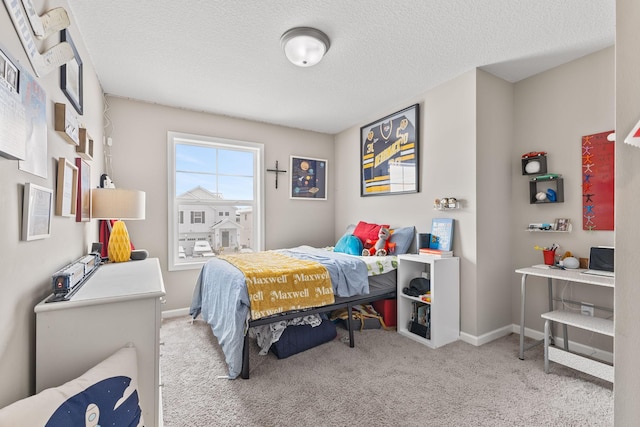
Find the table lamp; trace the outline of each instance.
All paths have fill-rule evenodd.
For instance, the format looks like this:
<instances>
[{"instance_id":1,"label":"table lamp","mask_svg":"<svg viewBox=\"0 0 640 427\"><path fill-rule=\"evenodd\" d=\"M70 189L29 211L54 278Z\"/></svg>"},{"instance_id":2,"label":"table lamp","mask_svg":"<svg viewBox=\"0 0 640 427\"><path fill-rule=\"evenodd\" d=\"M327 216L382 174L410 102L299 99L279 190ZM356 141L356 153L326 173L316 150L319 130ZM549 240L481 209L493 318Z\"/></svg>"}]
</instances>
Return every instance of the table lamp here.
<instances>
[{"instance_id":1,"label":"table lamp","mask_svg":"<svg viewBox=\"0 0 640 427\"><path fill-rule=\"evenodd\" d=\"M128 232L125 224L122 220L132 220L145 219L145 203L146 193L141 191L111 188L94 188L91 195L92 199L91 218L93 219L116 220L111 231L107 249L108 251L108 258L113 262L120 262L129 261L131 256L131 246Z\"/></svg>"}]
</instances>

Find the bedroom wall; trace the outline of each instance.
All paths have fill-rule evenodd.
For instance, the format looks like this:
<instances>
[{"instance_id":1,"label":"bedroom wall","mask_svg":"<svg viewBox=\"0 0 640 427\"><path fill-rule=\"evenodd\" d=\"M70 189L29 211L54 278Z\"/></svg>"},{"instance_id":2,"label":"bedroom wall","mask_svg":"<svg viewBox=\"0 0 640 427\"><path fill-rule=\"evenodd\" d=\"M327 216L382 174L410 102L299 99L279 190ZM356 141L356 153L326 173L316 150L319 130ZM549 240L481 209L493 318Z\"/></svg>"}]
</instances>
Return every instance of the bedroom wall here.
<instances>
[{"instance_id":1,"label":"bedroom wall","mask_svg":"<svg viewBox=\"0 0 640 427\"><path fill-rule=\"evenodd\" d=\"M615 334L615 393L614 416L615 424L620 426L635 425L640 417L640 406L637 401L640 394L640 369L638 369L638 355L640 351L640 311L637 306L640 297L638 251L638 243L640 239L640 228L637 223L639 205L638 198L640 191L640 175L638 167L640 163L640 149L622 142L640 118L640 80L637 73L640 68L640 35L637 24L640 20L640 3L635 0L617 0L616 5L616 127L617 131L616 154L616 217L617 231L615 241L616 245Z\"/></svg>"},{"instance_id":2,"label":"bedroom wall","mask_svg":"<svg viewBox=\"0 0 640 427\"><path fill-rule=\"evenodd\" d=\"M510 209L512 181L511 176L511 149L514 138L514 85L482 70L477 70L477 77L476 160L476 184L477 200L476 233L477 273L478 281L475 302L478 314L475 333L478 345L511 332L505 329L505 325L509 325L511 316L510 299L512 286L510 272L505 267L509 262L512 250L508 226L512 220L512 213Z\"/></svg>"},{"instance_id":3,"label":"bedroom wall","mask_svg":"<svg viewBox=\"0 0 640 427\"><path fill-rule=\"evenodd\" d=\"M582 177L581 140L582 136L614 129L615 105L614 47L610 47L519 82L515 84L515 134L511 156L512 168L512 200L513 221L511 225L512 257L512 322L519 325L520 305L520 275L513 272L516 268L542 263L542 253L533 249L535 245L548 246L555 242L559 244L561 253L568 250L580 257L588 257L591 245L614 245L614 231L582 231ZM529 205L528 177L521 174L520 155L531 151L547 151L548 172L563 174L564 180L565 202L553 205ZM547 311L546 279L528 278L526 326L537 331L544 330L540 313ZM614 307L612 290L570 283L566 288L555 285L555 295L578 301L589 302L606 307ZM571 233L530 233L524 230L529 223L550 222L556 218L569 218L574 227ZM570 339L611 352L612 339L576 330L570 332ZM612 313L596 312L600 316L607 316Z\"/></svg>"},{"instance_id":4,"label":"bedroom wall","mask_svg":"<svg viewBox=\"0 0 640 427\"><path fill-rule=\"evenodd\" d=\"M15 59L26 72L30 74L47 93L47 178L41 177L19 170L17 161L0 157L0 234L1 238L0 253L1 288L0 313L0 375L5 386L0 387L0 408L34 392L35 334L35 316L32 308L51 292L51 275L70 262L87 253L92 242L97 241L97 221L77 223L74 218L53 216L51 238L26 242L20 240L22 217L22 202L24 183L29 182L55 190L56 182L56 162L59 157L76 158L75 149L53 130L53 102L69 102L59 87L60 75L59 69L37 79L4 5L0 10L0 48ZM102 90L82 41L71 16L70 33L84 63L84 113L81 120L99 145L102 140ZM102 156L96 156L91 163L92 183L97 183L103 166ZM59 5L69 10L66 1L48 1L45 9L35 8L40 14ZM54 35L37 46L41 50L58 42L60 36ZM102 151L98 144L96 152Z\"/></svg>"},{"instance_id":5,"label":"bedroom wall","mask_svg":"<svg viewBox=\"0 0 640 427\"><path fill-rule=\"evenodd\" d=\"M415 103L420 103L420 193L371 197L360 197L359 173L360 139L360 127L353 127L335 136L336 180L342 184L336 191L335 239L339 238L348 224L356 223L360 220L378 223L389 222L392 227L414 225L419 232L430 232L432 217L450 217L455 219L454 240L453 246L455 254L461 257L461 329L475 335L477 314L476 239L476 161L475 152L476 130L476 70L472 70L402 104L392 106L364 120L363 125ZM441 212L433 209L433 200L445 196L457 197L462 201L463 209Z\"/></svg>"},{"instance_id":6,"label":"bedroom wall","mask_svg":"<svg viewBox=\"0 0 640 427\"><path fill-rule=\"evenodd\" d=\"M167 294L164 310L180 309L190 306L193 289L199 270L167 271L167 219L168 215L167 184L167 132L172 131L263 143L266 167L273 168L277 159L281 168L288 170L290 154L327 159L329 187L328 201L290 200L286 176L280 174L278 189L275 189L275 174L265 172L265 192L266 250L307 244L319 247L333 244L335 199L334 193L337 182L334 178L335 165L333 151L333 137L329 135L192 111L108 96L108 117L112 124L106 131L112 138L113 180L117 186L146 191L146 219L142 221L127 221L127 227L135 247L147 249L152 257L159 257Z\"/></svg>"},{"instance_id":7,"label":"bedroom wall","mask_svg":"<svg viewBox=\"0 0 640 427\"><path fill-rule=\"evenodd\" d=\"M461 338L478 345L511 331L511 324L519 324L520 303L519 276L513 272L518 267L541 263L541 253L532 249L535 244L545 245L549 235L525 232L526 224L568 217L575 224L574 231L566 235L552 234L562 248L587 257L590 245L613 245L613 231L589 232L581 231L581 136L613 129L614 121L613 46L512 85L481 70L472 70L413 99L370 117L363 124L417 102L421 104L421 192L416 194L360 198L358 159L359 155L359 127L353 127L335 136L337 181L346 183L336 191L336 239L348 224L363 220L371 222L391 222L392 226L415 224L419 232L429 232L432 217L449 216L456 219L454 251L461 259ZM565 203L546 206L530 205L528 198L528 178L521 175L520 155L533 150L548 151L549 172L562 173L565 179ZM545 311L546 287L529 286L527 327L539 331L543 329L539 314ZM612 307L612 292L599 289L580 289L571 284L567 291L570 298ZM433 199L451 194L463 200L463 209L442 213L432 209ZM574 331L571 339L611 352L612 341L605 338L586 336Z\"/></svg>"}]
</instances>

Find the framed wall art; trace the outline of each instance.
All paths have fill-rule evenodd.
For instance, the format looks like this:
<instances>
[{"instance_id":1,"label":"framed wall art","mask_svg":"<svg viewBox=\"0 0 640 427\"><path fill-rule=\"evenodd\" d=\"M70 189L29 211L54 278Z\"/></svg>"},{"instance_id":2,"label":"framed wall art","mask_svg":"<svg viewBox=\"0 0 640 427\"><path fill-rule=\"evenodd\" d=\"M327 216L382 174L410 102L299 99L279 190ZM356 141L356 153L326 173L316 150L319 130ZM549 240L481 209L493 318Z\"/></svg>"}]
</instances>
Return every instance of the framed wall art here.
<instances>
[{"instance_id":1,"label":"framed wall art","mask_svg":"<svg viewBox=\"0 0 640 427\"><path fill-rule=\"evenodd\" d=\"M22 240L28 241L47 238L51 236L51 228L53 208L53 190L30 183L26 183L24 188L23 201Z\"/></svg>"},{"instance_id":2,"label":"framed wall art","mask_svg":"<svg viewBox=\"0 0 640 427\"><path fill-rule=\"evenodd\" d=\"M391 194L414 193L419 191L419 105L415 104L407 108L361 127L360 143L361 155L360 159L361 173L361 196L387 195Z\"/></svg>"},{"instance_id":3,"label":"framed wall art","mask_svg":"<svg viewBox=\"0 0 640 427\"><path fill-rule=\"evenodd\" d=\"M615 204L615 142L607 137L615 131L611 130L606 132L583 136L581 145L582 183L583 230L595 231L604 230L614 230Z\"/></svg>"},{"instance_id":4,"label":"framed wall art","mask_svg":"<svg viewBox=\"0 0 640 427\"><path fill-rule=\"evenodd\" d=\"M17 93L19 90L19 70L15 64L0 50L0 83L5 84L8 89Z\"/></svg>"},{"instance_id":5,"label":"framed wall art","mask_svg":"<svg viewBox=\"0 0 640 427\"><path fill-rule=\"evenodd\" d=\"M571 228L570 219L566 218L556 218L554 222L553 230L558 231L560 231L564 232L571 231Z\"/></svg>"},{"instance_id":6,"label":"framed wall art","mask_svg":"<svg viewBox=\"0 0 640 427\"><path fill-rule=\"evenodd\" d=\"M290 199L296 199L327 200L327 160L296 156L290 156L290 169L291 173L290 188Z\"/></svg>"},{"instance_id":7,"label":"framed wall art","mask_svg":"<svg viewBox=\"0 0 640 427\"><path fill-rule=\"evenodd\" d=\"M78 182L77 193L76 216L76 222L85 222L90 221L91 217L91 176L90 165L84 160L78 157L76 160L76 166L78 169Z\"/></svg>"},{"instance_id":8,"label":"framed wall art","mask_svg":"<svg viewBox=\"0 0 640 427\"><path fill-rule=\"evenodd\" d=\"M74 55L74 59L61 66L61 71L60 86L63 92L73 106L76 111L81 115L83 114L83 65L82 61L67 29L61 31L61 41L63 42L67 41L72 48Z\"/></svg>"},{"instance_id":9,"label":"framed wall art","mask_svg":"<svg viewBox=\"0 0 640 427\"><path fill-rule=\"evenodd\" d=\"M75 165L65 158L61 157L58 161L56 199L56 207L55 214L61 216L75 216L76 214L78 179L78 169Z\"/></svg>"},{"instance_id":10,"label":"framed wall art","mask_svg":"<svg viewBox=\"0 0 640 427\"><path fill-rule=\"evenodd\" d=\"M0 45L0 156L14 160L24 160L26 157L26 120L22 106L21 99L21 95L19 92L20 70L17 66L17 60L14 64L12 57L4 53Z\"/></svg>"}]
</instances>

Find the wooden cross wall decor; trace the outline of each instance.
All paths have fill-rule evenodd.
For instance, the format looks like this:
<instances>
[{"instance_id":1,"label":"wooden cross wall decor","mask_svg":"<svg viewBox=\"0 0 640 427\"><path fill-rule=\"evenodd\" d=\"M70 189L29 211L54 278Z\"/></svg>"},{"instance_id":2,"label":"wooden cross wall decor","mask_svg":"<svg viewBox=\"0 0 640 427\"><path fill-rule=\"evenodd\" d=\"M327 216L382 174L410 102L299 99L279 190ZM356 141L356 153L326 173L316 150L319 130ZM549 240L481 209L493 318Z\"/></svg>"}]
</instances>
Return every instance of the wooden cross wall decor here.
<instances>
[{"instance_id":1,"label":"wooden cross wall decor","mask_svg":"<svg viewBox=\"0 0 640 427\"><path fill-rule=\"evenodd\" d=\"M278 186L278 174L281 173L285 173L288 171L284 170L280 170L278 167L278 162L276 159L275 165L275 169L267 169L268 172L274 172L275 174L275 187L277 190Z\"/></svg>"}]
</instances>

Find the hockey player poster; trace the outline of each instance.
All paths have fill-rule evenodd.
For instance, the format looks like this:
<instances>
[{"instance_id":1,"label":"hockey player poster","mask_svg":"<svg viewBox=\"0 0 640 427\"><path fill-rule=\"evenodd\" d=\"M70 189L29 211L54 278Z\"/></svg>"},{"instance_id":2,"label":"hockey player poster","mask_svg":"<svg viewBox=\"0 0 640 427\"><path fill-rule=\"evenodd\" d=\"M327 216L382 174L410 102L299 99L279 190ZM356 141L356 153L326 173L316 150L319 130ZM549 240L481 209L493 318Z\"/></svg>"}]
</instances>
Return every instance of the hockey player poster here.
<instances>
[{"instance_id":1,"label":"hockey player poster","mask_svg":"<svg viewBox=\"0 0 640 427\"><path fill-rule=\"evenodd\" d=\"M419 105L417 104L361 127L361 196L383 195L405 193L414 193L419 191Z\"/></svg>"}]
</instances>

